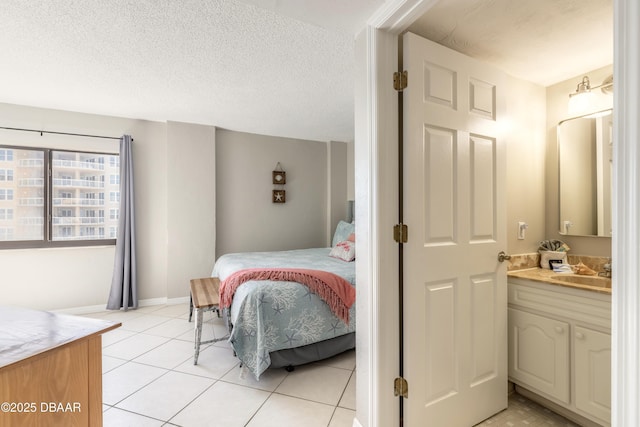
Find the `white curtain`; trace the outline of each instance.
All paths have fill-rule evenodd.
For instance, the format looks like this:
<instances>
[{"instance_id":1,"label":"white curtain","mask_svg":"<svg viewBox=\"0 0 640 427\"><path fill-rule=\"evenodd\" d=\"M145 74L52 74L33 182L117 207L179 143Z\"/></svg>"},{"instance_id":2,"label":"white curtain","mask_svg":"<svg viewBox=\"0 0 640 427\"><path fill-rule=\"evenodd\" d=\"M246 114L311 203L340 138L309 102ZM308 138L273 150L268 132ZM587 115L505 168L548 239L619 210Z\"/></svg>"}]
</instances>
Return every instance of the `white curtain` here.
<instances>
[{"instance_id":1,"label":"white curtain","mask_svg":"<svg viewBox=\"0 0 640 427\"><path fill-rule=\"evenodd\" d=\"M126 311L130 308L138 308L136 272L134 203L134 191L132 149L133 140L130 135L124 135L120 140L120 207L113 277L107 305L107 309L117 310L122 308Z\"/></svg>"}]
</instances>

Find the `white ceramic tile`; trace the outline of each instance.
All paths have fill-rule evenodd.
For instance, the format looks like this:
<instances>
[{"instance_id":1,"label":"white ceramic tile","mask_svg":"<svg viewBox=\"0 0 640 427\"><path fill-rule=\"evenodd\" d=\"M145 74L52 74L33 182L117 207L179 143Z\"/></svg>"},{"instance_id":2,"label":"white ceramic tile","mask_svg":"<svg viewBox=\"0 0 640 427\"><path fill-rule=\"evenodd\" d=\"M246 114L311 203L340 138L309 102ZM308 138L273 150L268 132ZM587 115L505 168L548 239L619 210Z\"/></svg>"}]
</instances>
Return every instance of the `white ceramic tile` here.
<instances>
[{"instance_id":1,"label":"white ceramic tile","mask_svg":"<svg viewBox=\"0 0 640 427\"><path fill-rule=\"evenodd\" d=\"M163 426L164 422L126 411L116 408L112 408L103 413L103 427L156 427Z\"/></svg>"},{"instance_id":2,"label":"white ceramic tile","mask_svg":"<svg viewBox=\"0 0 640 427\"><path fill-rule=\"evenodd\" d=\"M182 319L170 318L169 320L154 327L148 329L144 331L144 333L172 338L182 335L188 332L191 332L193 341L194 322L190 323Z\"/></svg>"},{"instance_id":3,"label":"white ceramic tile","mask_svg":"<svg viewBox=\"0 0 640 427\"><path fill-rule=\"evenodd\" d=\"M268 391L274 391L282 382L289 373L284 368L273 369L268 369L262 373L259 380L256 380L252 374L247 372L243 374L241 373L241 369L238 367L229 371L222 379L224 381L236 384Z\"/></svg>"},{"instance_id":4,"label":"white ceramic tile","mask_svg":"<svg viewBox=\"0 0 640 427\"><path fill-rule=\"evenodd\" d=\"M173 418L169 422L183 426L207 426L244 427L269 396L268 392L258 390L218 381ZM280 424L278 427L282 427L295 424Z\"/></svg>"},{"instance_id":5,"label":"white ceramic tile","mask_svg":"<svg viewBox=\"0 0 640 427\"><path fill-rule=\"evenodd\" d=\"M154 312L167 306L165 305L167 304L156 304L154 305L146 305L138 308L134 310L136 311L145 314L149 314Z\"/></svg>"},{"instance_id":6,"label":"white ceramic tile","mask_svg":"<svg viewBox=\"0 0 640 427\"><path fill-rule=\"evenodd\" d=\"M103 374L103 402L109 405L113 405L135 392L167 372L167 370L155 367L140 364L133 362L129 362Z\"/></svg>"},{"instance_id":7,"label":"white ceramic tile","mask_svg":"<svg viewBox=\"0 0 640 427\"><path fill-rule=\"evenodd\" d=\"M141 332L159 325L168 321L169 318L162 316L157 316L153 314L144 314L144 315L136 317L122 321L121 329L137 332Z\"/></svg>"},{"instance_id":8,"label":"white ceramic tile","mask_svg":"<svg viewBox=\"0 0 640 427\"><path fill-rule=\"evenodd\" d=\"M231 371L238 371L239 360L233 355L233 351L229 349L212 346L208 346L201 350L199 356L197 365L193 365L193 357L190 358L173 369L176 371L217 379L221 378ZM193 344L188 344L192 346Z\"/></svg>"},{"instance_id":9,"label":"white ceramic tile","mask_svg":"<svg viewBox=\"0 0 640 427\"><path fill-rule=\"evenodd\" d=\"M342 397L340 401L338 406L354 410L356 409L356 374L354 371L349 381Z\"/></svg>"},{"instance_id":10,"label":"white ceramic tile","mask_svg":"<svg viewBox=\"0 0 640 427\"><path fill-rule=\"evenodd\" d=\"M272 394L265 403L247 425L247 427L272 427L293 426L316 427L324 427L328 426L335 408L336 407L278 394Z\"/></svg>"},{"instance_id":11,"label":"white ceramic tile","mask_svg":"<svg viewBox=\"0 0 640 427\"><path fill-rule=\"evenodd\" d=\"M120 310L116 310L114 311L107 311L103 318L106 320L122 322L144 315L144 312L139 310L130 310L126 311Z\"/></svg>"},{"instance_id":12,"label":"white ceramic tile","mask_svg":"<svg viewBox=\"0 0 640 427\"><path fill-rule=\"evenodd\" d=\"M174 368L179 365L188 360L193 360L194 350L193 344L185 341L175 340L171 340L149 351L134 359L135 362L146 364L163 368L170 369Z\"/></svg>"},{"instance_id":13,"label":"white ceramic tile","mask_svg":"<svg viewBox=\"0 0 640 427\"><path fill-rule=\"evenodd\" d=\"M102 311L98 312L81 314L80 317L94 318L103 320L107 320L105 318L109 313L106 311Z\"/></svg>"},{"instance_id":14,"label":"white ceramic tile","mask_svg":"<svg viewBox=\"0 0 640 427\"><path fill-rule=\"evenodd\" d=\"M128 362L127 360L116 358L110 356L102 355L102 372L103 374L112 370L119 366L123 365L123 364Z\"/></svg>"},{"instance_id":15,"label":"white ceramic tile","mask_svg":"<svg viewBox=\"0 0 640 427\"><path fill-rule=\"evenodd\" d=\"M155 315L171 317L177 317L182 316L186 314L188 315L189 309L189 303L179 303L181 304L166 305L162 306L158 309L152 312Z\"/></svg>"},{"instance_id":16,"label":"white ceramic tile","mask_svg":"<svg viewBox=\"0 0 640 427\"><path fill-rule=\"evenodd\" d=\"M356 357L355 350L349 350L331 358L327 359L317 362L319 364L324 366L328 366L345 369L351 370L355 370L356 364Z\"/></svg>"},{"instance_id":17,"label":"white ceramic tile","mask_svg":"<svg viewBox=\"0 0 640 427\"><path fill-rule=\"evenodd\" d=\"M208 322L203 322L203 326L202 331L201 340L204 341L210 340L216 338L223 338L228 335L228 331L226 327L222 321L210 321ZM194 340L195 325L193 321L189 323L186 320L178 319L176 320L184 321L191 328L180 335L176 336L176 338L187 341L193 342Z\"/></svg>"},{"instance_id":18,"label":"white ceramic tile","mask_svg":"<svg viewBox=\"0 0 640 427\"><path fill-rule=\"evenodd\" d=\"M338 407L335 411L328 427L352 427L354 419L356 415L355 410L352 410Z\"/></svg>"},{"instance_id":19,"label":"white ceramic tile","mask_svg":"<svg viewBox=\"0 0 640 427\"><path fill-rule=\"evenodd\" d=\"M103 354L109 356L130 360L141 355L146 352L165 343L170 340L167 338L139 333L108 346L103 349Z\"/></svg>"},{"instance_id":20,"label":"white ceramic tile","mask_svg":"<svg viewBox=\"0 0 640 427\"><path fill-rule=\"evenodd\" d=\"M102 335L102 346L103 348L113 344L117 342L137 334L137 332L130 331L121 329L122 328L118 328L107 332Z\"/></svg>"},{"instance_id":21,"label":"white ceramic tile","mask_svg":"<svg viewBox=\"0 0 640 427\"><path fill-rule=\"evenodd\" d=\"M160 377L143 388L117 404L116 407L151 417L167 421L175 415L199 395L213 384L214 380L197 376L175 372L168 372L167 374Z\"/></svg>"},{"instance_id":22,"label":"white ceramic tile","mask_svg":"<svg viewBox=\"0 0 640 427\"><path fill-rule=\"evenodd\" d=\"M297 397L331 405L337 405L343 393L351 375L352 371L313 364L296 367L295 371L289 374L275 391L289 396Z\"/></svg>"}]
</instances>

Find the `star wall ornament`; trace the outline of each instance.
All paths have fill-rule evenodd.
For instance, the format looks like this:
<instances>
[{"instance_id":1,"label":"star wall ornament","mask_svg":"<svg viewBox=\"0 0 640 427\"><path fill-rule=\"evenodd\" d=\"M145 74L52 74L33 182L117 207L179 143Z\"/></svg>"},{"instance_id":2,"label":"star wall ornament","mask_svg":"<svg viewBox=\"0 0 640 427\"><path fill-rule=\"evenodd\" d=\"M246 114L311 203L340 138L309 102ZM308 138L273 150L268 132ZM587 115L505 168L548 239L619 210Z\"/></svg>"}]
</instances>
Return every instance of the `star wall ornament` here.
<instances>
[{"instance_id":1,"label":"star wall ornament","mask_svg":"<svg viewBox=\"0 0 640 427\"><path fill-rule=\"evenodd\" d=\"M286 199L286 197L285 190L273 190L272 198L272 202L275 203L285 203Z\"/></svg>"}]
</instances>

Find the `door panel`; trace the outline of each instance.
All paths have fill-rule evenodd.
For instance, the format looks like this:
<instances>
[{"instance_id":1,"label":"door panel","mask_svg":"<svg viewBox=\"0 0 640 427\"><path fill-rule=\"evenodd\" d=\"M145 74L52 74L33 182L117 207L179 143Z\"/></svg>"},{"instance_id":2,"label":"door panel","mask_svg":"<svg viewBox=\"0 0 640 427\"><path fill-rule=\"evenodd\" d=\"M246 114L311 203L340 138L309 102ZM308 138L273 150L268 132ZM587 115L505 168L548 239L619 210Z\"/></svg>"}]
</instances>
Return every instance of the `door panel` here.
<instances>
[{"instance_id":1,"label":"door panel","mask_svg":"<svg viewBox=\"0 0 640 427\"><path fill-rule=\"evenodd\" d=\"M497 210L495 193L496 175L496 139L477 135L470 135L470 149L471 159L470 163L472 180L470 184L471 190L471 210L472 218L471 241L475 242L495 240L497 236L496 229Z\"/></svg>"},{"instance_id":2,"label":"door panel","mask_svg":"<svg viewBox=\"0 0 640 427\"><path fill-rule=\"evenodd\" d=\"M425 285L425 305L428 309L425 313L425 322L423 326L427 334L426 341L435 347L433 351L425 352L427 369L425 373L426 377L424 382L430 386L426 392L426 406L430 405L456 393L457 387L456 378L455 359L457 352L455 336L457 329L455 312L456 300L456 286L455 281L443 281Z\"/></svg>"},{"instance_id":3,"label":"door panel","mask_svg":"<svg viewBox=\"0 0 640 427\"><path fill-rule=\"evenodd\" d=\"M404 157L404 222L409 228L408 242L404 246L405 377L409 383L410 394L406 402L408 426L468 427L478 423L507 406L506 288L506 266L497 261L498 252L506 249L504 182L505 165L504 148L498 120L504 111L503 74L483 64L412 34L408 33L403 38L404 67L409 73L409 84L403 95Z\"/></svg>"},{"instance_id":4,"label":"door panel","mask_svg":"<svg viewBox=\"0 0 640 427\"><path fill-rule=\"evenodd\" d=\"M425 245L437 245L452 244L456 243L457 218L454 214L457 210L457 180L456 173L457 155L456 132L451 129L447 129L425 126L422 154L424 154L423 166L425 183L422 185L426 193L420 198L425 202L423 208L425 213L422 217L425 222L423 226L425 233L424 241Z\"/></svg>"},{"instance_id":5,"label":"door panel","mask_svg":"<svg viewBox=\"0 0 640 427\"><path fill-rule=\"evenodd\" d=\"M499 373L496 364L497 359L496 355L497 341L496 331L498 324L497 310L495 306L497 286L495 275L485 275L471 278L471 292L472 306L471 321L472 351L472 358L473 362L471 376L471 387L477 386L496 377Z\"/></svg>"}]
</instances>

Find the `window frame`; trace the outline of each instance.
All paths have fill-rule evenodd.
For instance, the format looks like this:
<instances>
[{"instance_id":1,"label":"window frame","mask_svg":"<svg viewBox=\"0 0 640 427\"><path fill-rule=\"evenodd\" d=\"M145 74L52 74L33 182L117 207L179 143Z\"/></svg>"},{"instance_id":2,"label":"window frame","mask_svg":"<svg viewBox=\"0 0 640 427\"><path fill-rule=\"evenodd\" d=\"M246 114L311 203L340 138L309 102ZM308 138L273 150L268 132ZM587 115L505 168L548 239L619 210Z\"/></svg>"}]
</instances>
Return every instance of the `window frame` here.
<instances>
[{"instance_id":1,"label":"window frame","mask_svg":"<svg viewBox=\"0 0 640 427\"><path fill-rule=\"evenodd\" d=\"M116 238L102 239L53 240L53 175L52 160L53 152L64 152L90 154L112 156L119 156L119 152L50 148L38 146L27 146L0 144L0 150L25 150L38 151L43 153L43 168L44 180L43 197L44 201L43 206L43 239L39 240L22 240L0 241L0 250L15 249L52 248L79 247L112 246L116 244ZM109 225L105 225L104 230L104 236L109 235ZM110 165L110 162L105 162L105 166ZM14 210L14 217L17 215Z\"/></svg>"}]
</instances>

